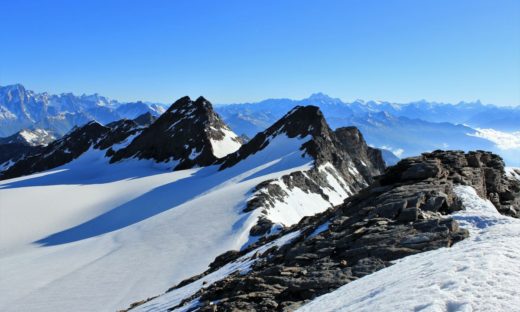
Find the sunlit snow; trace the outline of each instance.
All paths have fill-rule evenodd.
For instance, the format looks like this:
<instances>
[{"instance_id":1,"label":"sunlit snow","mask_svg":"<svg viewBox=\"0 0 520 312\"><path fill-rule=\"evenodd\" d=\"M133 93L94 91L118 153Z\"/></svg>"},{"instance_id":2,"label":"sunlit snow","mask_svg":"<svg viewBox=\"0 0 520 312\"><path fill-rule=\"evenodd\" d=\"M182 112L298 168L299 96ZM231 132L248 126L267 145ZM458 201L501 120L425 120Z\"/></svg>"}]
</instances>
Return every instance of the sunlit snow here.
<instances>
[{"instance_id":1,"label":"sunlit snow","mask_svg":"<svg viewBox=\"0 0 520 312\"><path fill-rule=\"evenodd\" d=\"M520 220L501 215L489 201L481 199L470 186L458 186L455 191L464 204L465 210L452 215L464 227L470 231L470 237L449 248L444 248L407 257L398 261L394 265L350 283L328 294L319 297L297 311L448 311L516 311L520 305L520 291L518 287L520 274Z\"/></svg>"},{"instance_id":2,"label":"sunlit snow","mask_svg":"<svg viewBox=\"0 0 520 312\"><path fill-rule=\"evenodd\" d=\"M132 159L109 165L103 151L91 150L69 164L49 171L0 182L0 311L114 311L128 307L130 303L159 294L184 279L204 271L217 255L232 249L239 250L249 239L249 230L256 222L259 212L243 213L245 202L256 185L268 179L274 179L294 171L311 169L313 159L303 156L299 148L308 138L289 138L282 134L267 147L230 168L221 171L215 166L171 172L174 163L158 164L148 161Z\"/></svg>"}]
</instances>

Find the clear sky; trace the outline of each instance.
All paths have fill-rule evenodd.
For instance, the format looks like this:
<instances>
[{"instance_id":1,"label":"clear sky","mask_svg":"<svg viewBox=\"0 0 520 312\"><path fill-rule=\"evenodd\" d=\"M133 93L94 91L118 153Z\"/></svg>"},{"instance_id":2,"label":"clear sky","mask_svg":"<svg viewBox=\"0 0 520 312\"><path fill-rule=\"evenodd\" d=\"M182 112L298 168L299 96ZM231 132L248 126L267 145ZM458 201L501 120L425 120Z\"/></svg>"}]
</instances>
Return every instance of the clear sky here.
<instances>
[{"instance_id":1,"label":"clear sky","mask_svg":"<svg viewBox=\"0 0 520 312\"><path fill-rule=\"evenodd\" d=\"M197 96L202 95L217 103L252 101L275 97L303 98L314 92L320 91L345 100L368 99L402 102L423 99L448 102L468 101L480 99L485 103L520 105L520 0L314 0L239 0L235 1L163 0L122 1L99 0L80 1L60 0L0 0L0 85L20 83L35 91L90 93L96 92L119 100L144 100L168 103L183 95Z\"/></svg>"}]
</instances>

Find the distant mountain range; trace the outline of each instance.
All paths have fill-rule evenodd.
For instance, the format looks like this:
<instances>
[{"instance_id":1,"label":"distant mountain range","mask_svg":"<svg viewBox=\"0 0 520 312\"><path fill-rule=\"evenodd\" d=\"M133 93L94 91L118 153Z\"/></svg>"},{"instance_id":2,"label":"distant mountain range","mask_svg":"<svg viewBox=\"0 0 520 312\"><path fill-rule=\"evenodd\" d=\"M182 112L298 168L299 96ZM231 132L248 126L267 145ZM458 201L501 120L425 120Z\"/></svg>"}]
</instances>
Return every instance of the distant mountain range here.
<instances>
[{"instance_id":1,"label":"distant mountain range","mask_svg":"<svg viewBox=\"0 0 520 312\"><path fill-rule=\"evenodd\" d=\"M478 102L451 104L421 101L404 104L378 101L366 101L358 100L348 103L321 93L316 93L302 100L284 99L268 99L257 103L217 104L215 110L236 134L250 137L267 128L295 106L315 105L320 108L332 129L345 126L356 126L363 134L370 145L389 151L399 157L406 157L437 149L488 150L500 154L509 165L520 167L520 107L501 107ZM0 88L0 136L8 136L27 128L34 130L40 128L60 136L65 134L75 126L81 126L92 120L105 124L124 118L131 119L148 112L155 116L161 115L167 106L163 104L142 102L122 103L96 94L77 96L70 94L53 95L28 91L20 84ZM385 160L389 160L392 155L388 152L384 152Z\"/></svg>"},{"instance_id":2,"label":"distant mountain range","mask_svg":"<svg viewBox=\"0 0 520 312\"><path fill-rule=\"evenodd\" d=\"M359 100L349 104L318 92L303 100L281 99L270 99L255 103L251 103L220 105L216 107L217 111L236 133L250 135L257 132L282 116L283 112L297 105L316 105L321 109L331 127L335 128L348 125L358 127L364 135L368 143L379 148L390 150L399 157L406 157L437 149L486 150L498 152L510 165L520 165L520 107L500 107L492 105L484 105L479 102L453 104L431 103L423 101L406 104L399 104L372 101L366 102Z\"/></svg>"},{"instance_id":3,"label":"distant mountain range","mask_svg":"<svg viewBox=\"0 0 520 312\"><path fill-rule=\"evenodd\" d=\"M0 137L9 136L25 128L36 129L40 128L51 131L60 136L65 134L75 126L83 125L93 120L104 124L124 118L133 119L142 114L149 112L156 116L162 114L165 110L165 105L141 102L121 103L96 94L77 96L71 93L65 93L58 95L53 95L46 93L36 93L26 89L20 84L0 87Z\"/></svg>"}]
</instances>

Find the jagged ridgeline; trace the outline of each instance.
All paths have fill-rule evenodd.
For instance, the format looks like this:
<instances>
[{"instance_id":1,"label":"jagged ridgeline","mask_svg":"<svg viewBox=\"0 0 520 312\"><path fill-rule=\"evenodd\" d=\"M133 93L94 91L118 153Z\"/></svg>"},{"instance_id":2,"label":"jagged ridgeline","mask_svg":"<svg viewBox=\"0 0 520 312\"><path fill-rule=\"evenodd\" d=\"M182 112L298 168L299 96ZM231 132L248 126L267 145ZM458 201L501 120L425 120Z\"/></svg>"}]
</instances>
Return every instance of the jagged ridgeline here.
<instances>
[{"instance_id":1,"label":"jagged ridgeline","mask_svg":"<svg viewBox=\"0 0 520 312\"><path fill-rule=\"evenodd\" d=\"M500 213L518 218L520 214L520 182L506 175L503 162L499 156L486 152L435 151L416 157L403 160L379 177L371 185L334 208L303 220L293 227L241 251L230 251L216 258L205 273L186 280L155 299L134 304L132 311L168 311L178 309L184 311L292 311L320 295L328 293L343 285L392 265L393 260L443 247L449 247L467 237L468 231L459 227L459 223L449 215L464 208L462 201L457 196L455 189L457 185L472 186L482 198L491 200Z\"/></svg>"},{"instance_id":2,"label":"jagged ridgeline","mask_svg":"<svg viewBox=\"0 0 520 312\"><path fill-rule=\"evenodd\" d=\"M114 153L113 148L117 148L117 145L131 138L153 122L155 118L150 113L146 113L133 120L129 120L125 119L110 123L104 126L95 121L91 121L83 126L74 128L63 137L45 146L32 146L20 149L20 152L13 155L9 154L10 159L1 159L5 162L11 160L11 164L0 173L0 179L7 179L26 175L51 169L64 165L79 157L92 148L106 150L107 157ZM14 151L9 145L0 145L0 151L9 150Z\"/></svg>"}]
</instances>

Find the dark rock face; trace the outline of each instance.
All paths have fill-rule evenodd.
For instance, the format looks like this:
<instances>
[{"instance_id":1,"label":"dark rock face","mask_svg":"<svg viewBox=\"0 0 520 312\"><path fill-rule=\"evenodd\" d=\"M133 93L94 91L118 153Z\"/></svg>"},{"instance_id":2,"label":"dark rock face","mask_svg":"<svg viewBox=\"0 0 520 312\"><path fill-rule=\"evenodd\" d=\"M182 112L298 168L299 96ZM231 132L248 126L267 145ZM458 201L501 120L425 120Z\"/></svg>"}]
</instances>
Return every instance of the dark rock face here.
<instances>
[{"instance_id":1,"label":"dark rock face","mask_svg":"<svg viewBox=\"0 0 520 312\"><path fill-rule=\"evenodd\" d=\"M257 134L236 152L222 159L221 170L233 166L242 160L263 149L269 144L269 139L283 133L290 138L311 136L316 139L320 136L324 136L325 140L329 138L333 132L326 123L321 112L317 106L297 106L283 117L266 130Z\"/></svg>"},{"instance_id":2,"label":"dark rock face","mask_svg":"<svg viewBox=\"0 0 520 312\"><path fill-rule=\"evenodd\" d=\"M386 166L382 154L381 150L370 147L367 144L358 128L354 127L343 127L335 130L335 133L342 146L348 153L356 164L364 174L364 176L375 176L384 172Z\"/></svg>"},{"instance_id":3,"label":"dark rock face","mask_svg":"<svg viewBox=\"0 0 520 312\"><path fill-rule=\"evenodd\" d=\"M149 126L153 123L154 123L157 118L152 113L151 115L150 111L139 116L133 120L137 125L142 126Z\"/></svg>"},{"instance_id":4,"label":"dark rock face","mask_svg":"<svg viewBox=\"0 0 520 312\"><path fill-rule=\"evenodd\" d=\"M453 190L456 184L470 185L478 191L481 197L492 199L500 212L512 215L512 210L518 211L518 183L508 179L504 173L503 164L498 156L485 152L436 152L404 160L390 169L369 187L349 198L343 204L316 216L305 218L297 225L279 235L299 230L301 234L298 238L278 248L272 248L257 256L250 272L243 274L235 273L205 288L181 303L178 308L196 299L201 303L197 311L291 311L318 296L329 292L349 282L391 265L390 261L421 252L449 246L463 239L468 235L449 214L462 208ZM209 271L191 279L182 285L202 277L268 241L264 239L240 253L229 252L217 258Z\"/></svg>"},{"instance_id":5,"label":"dark rock face","mask_svg":"<svg viewBox=\"0 0 520 312\"><path fill-rule=\"evenodd\" d=\"M152 159L158 162L165 162L173 160L179 161L176 170L190 168L196 165L205 166L212 164L217 160L210 139L221 140L227 134L223 131L229 129L214 111L210 103L201 96L194 102L188 97L183 97L177 101L149 127L138 136L125 148L115 153L110 162L115 162L122 159L136 157L140 159Z\"/></svg>"},{"instance_id":6,"label":"dark rock face","mask_svg":"<svg viewBox=\"0 0 520 312\"><path fill-rule=\"evenodd\" d=\"M95 148L103 150L113 146L113 145L126 139L130 136L139 132L142 131L137 123L133 120L122 119L124 120L117 121L107 124L107 126L111 130L105 135L96 143Z\"/></svg>"},{"instance_id":7,"label":"dark rock face","mask_svg":"<svg viewBox=\"0 0 520 312\"><path fill-rule=\"evenodd\" d=\"M41 146L30 146L25 144L19 143L9 143L5 144L0 144L0 171L2 171L2 165L9 166L17 162L25 157L39 153L45 147Z\"/></svg>"}]
</instances>

